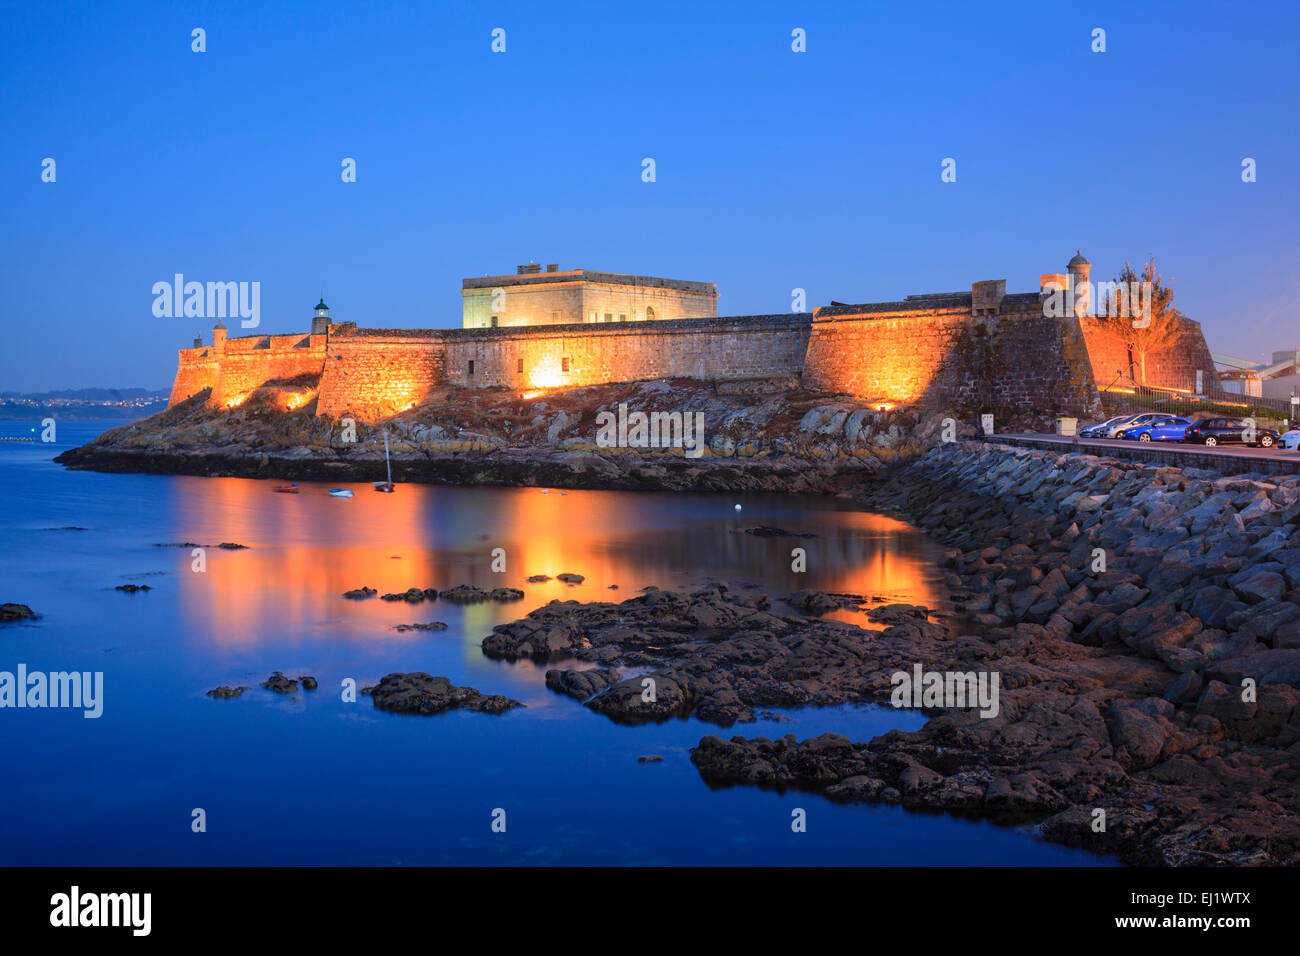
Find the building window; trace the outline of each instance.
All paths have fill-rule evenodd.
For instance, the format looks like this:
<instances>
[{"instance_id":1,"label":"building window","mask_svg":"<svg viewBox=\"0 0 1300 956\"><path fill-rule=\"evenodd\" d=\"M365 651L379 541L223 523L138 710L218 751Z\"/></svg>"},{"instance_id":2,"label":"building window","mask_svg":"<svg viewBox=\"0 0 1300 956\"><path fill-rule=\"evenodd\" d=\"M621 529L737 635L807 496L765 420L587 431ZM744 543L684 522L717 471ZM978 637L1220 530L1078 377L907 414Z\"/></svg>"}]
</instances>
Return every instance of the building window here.
<instances>
[{"instance_id":1,"label":"building window","mask_svg":"<svg viewBox=\"0 0 1300 956\"><path fill-rule=\"evenodd\" d=\"M627 315L625 314L620 314L619 317L620 322L626 322L627 320Z\"/></svg>"},{"instance_id":2,"label":"building window","mask_svg":"<svg viewBox=\"0 0 1300 956\"><path fill-rule=\"evenodd\" d=\"M552 322L555 324L560 324L562 321L562 313L558 311L552 311Z\"/></svg>"},{"instance_id":3,"label":"building window","mask_svg":"<svg viewBox=\"0 0 1300 956\"><path fill-rule=\"evenodd\" d=\"M498 327L499 323L499 316L495 315L492 315L490 321L490 326L494 328Z\"/></svg>"},{"instance_id":4,"label":"building window","mask_svg":"<svg viewBox=\"0 0 1300 956\"><path fill-rule=\"evenodd\" d=\"M646 312L646 320L651 321L655 320L655 313L652 307L647 307Z\"/></svg>"},{"instance_id":5,"label":"building window","mask_svg":"<svg viewBox=\"0 0 1300 956\"><path fill-rule=\"evenodd\" d=\"M590 313L590 317L589 321L592 323L596 323L598 320L598 314L595 312Z\"/></svg>"},{"instance_id":6,"label":"building window","mask_svg":"<svg viewBox=\"0 0 1300 956\"><path fill-rule=\"evenodd\" d=\"M474 360L468 360L468 376L473 377L475 369L475 364Z\"/></svg>"},{"instance_id":7,"label":"building window","mask_svg":"<svg viewBox=\"0 0 1300 956\"><path fill-rule=\"evenodd\" d=\"M524 360L520 357L517 361L517 373L521 375L524 371Z\"/></svg>"},{"instance_id":8,"label":"building window","mask_svg":"<svg viewBox=\"0 0 1300 956\"><path fill-rule=\"evenodd\" d=\"M562 357L562 369L561 369L563 373L568 373L570 369L570 361L568 357Z\"/></svg>"}]
</instances>

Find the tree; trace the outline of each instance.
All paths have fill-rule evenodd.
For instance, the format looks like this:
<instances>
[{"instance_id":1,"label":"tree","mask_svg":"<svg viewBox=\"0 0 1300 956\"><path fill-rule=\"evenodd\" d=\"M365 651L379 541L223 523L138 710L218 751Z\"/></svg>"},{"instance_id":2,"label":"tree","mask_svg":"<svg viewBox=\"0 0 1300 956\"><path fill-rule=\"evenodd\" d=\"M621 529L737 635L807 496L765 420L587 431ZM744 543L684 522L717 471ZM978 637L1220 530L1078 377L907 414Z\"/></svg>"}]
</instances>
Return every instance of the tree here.
<instances>
[{"instance_id":1,"label":"tree","mask_svg":"<svg viewBox=\"0 0 1300 956\"><path fill-rule=\"evenodd\" d=\"M1146 362L1149 353L1169 348L1175 344L1184 330L1185 316L1173 306L1173 287L1164 285L1151 256L1139 276L1130 263L1126 262L1119 276L1111 283L1099 283L1095 318L1104 329L1118 338L1126 347L1139 372L1134 377L1140 384L1147 385Z\"/></svg>"}]
</instances>

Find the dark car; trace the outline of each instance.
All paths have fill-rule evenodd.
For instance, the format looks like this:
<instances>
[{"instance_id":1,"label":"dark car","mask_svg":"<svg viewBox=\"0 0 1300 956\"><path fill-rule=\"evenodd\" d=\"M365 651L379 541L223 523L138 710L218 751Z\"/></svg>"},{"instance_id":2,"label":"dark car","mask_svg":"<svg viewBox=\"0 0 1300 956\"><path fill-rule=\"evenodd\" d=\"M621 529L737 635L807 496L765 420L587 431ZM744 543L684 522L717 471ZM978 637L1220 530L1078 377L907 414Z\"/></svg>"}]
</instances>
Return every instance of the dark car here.
<instances>
[{"instance_id":1,"label":"dark car","mask_svg":"<svg viewBox=\"0 0 1300 956\"><path fill-rule=\"evenodd\" d=\"M1248 444L1265 448L1276 447L1280 435L1274 430L1257 426L1253 428L1253 435L1248 435L1252 428L1245 420L1233 418L1211 418L1195 422L1186 429L1183 438L1184 442L1199 443L1211 446L1222 444Z\"/></svg>"}]
</instances>

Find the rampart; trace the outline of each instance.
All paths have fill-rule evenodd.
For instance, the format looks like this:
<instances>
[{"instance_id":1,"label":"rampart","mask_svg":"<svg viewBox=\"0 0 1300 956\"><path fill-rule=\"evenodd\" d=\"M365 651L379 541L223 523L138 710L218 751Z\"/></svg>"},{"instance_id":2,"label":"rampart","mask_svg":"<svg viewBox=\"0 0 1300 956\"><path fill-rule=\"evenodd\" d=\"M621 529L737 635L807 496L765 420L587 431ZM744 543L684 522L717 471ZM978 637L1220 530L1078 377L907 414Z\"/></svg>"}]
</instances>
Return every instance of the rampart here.
<instances>
[{"instance_id":1,"label":"rampart","mask_svg":"<svg viewBox=\"0 0 1300 956\"><path fill-rule=\"evenodd\" d=\"M916 296L897 302L823 307L813 313L476 329L358 329L353 323L321 324L315 334L226 338L224 327L216 330L213 346L182 349L170 404L210 387L212 405L233 407L266 382L318 375L316 413L336 418L349 413L366 422L387 417L422 403L439 386L508 388L525 392L628 381L681 378L716 380L796 376L811 390L852 395L881 406L919 404L971 413L992 412L1002 420L1017 414L1093 416L1101 409L1098 388L1114 383L1117 370L1134 368L1124 344L1094 319L1048 316L1040 293L1006 294L1004 280L976 283L969 292ZM1146 357L1145 384L1187 388L1199 368L1213 382L1214 366L1198 323L1188 321L1178 343ZM287 403L306 402L305 393L285 393Z\"/></svg>"},{"instance_id":2,"label":"rampart","mask_svg":"<svg viewBox=\"0 0 1300 956\"><path fill-rule=\"evenodd\" d=\"M803 381L812 390L849 393L881 405L921 404L932 407L950 407L971 413L992 412L1001 417L1020 412L1090 415L1098 410L1097 388L1078 320L1046 317L1037 294L1001 295L995 291L986 301L973 293L913 297L900 302L858 306L834 306L816 311Z\"/></svg>"},{"instance_id":3,"label":"rampart","mask_svg":"<svg viewBox=\"0 0 1300 956\"><path fill-rule=\"evenodd\" d=\"M211 404L216 405L238 404L252 391L269 381L295 378L307 374L320 374L325 364L327 335L294 334L290 335L254 336L226 339L222 336L211 346L180 350L178 369L169 403L175 404L205 388L212 388Z\"/></svg>"}]
</instances>

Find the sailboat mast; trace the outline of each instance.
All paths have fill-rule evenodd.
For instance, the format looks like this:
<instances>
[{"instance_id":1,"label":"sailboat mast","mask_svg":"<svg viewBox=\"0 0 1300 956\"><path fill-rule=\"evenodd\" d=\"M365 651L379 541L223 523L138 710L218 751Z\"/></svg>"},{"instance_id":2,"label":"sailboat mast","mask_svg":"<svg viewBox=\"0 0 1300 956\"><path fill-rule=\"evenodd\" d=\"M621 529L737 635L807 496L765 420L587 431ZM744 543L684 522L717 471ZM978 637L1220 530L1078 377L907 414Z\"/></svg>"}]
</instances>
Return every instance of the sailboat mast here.
<instances>
[{"instance_id":1,"label":"sailboat mast","mask_svg":"<svg viewBox=\"0 0 1300 956\"><path fill-rule=\"evenodd\" d=\"M385 432L385 451L387 474L387 482L389 487L392 488L391 465L389 458L389 445L387 436Z\"/></svg>"}]
</instances>

